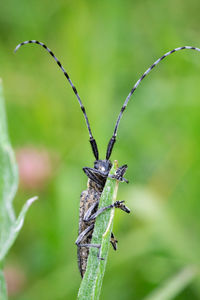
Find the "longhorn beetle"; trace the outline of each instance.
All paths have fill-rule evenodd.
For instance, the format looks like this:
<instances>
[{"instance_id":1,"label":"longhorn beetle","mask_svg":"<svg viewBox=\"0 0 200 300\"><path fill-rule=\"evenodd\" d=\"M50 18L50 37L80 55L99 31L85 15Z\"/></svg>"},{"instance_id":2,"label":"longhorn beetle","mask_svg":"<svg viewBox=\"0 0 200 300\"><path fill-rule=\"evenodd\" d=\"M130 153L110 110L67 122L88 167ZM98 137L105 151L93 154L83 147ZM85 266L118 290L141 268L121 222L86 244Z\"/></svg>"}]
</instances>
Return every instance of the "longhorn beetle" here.
<instances>
[{"instance_id":1,"label":"longhorn beetle","mask_svg":"<svg viewBox=\"0 0 200 300\"><path fill-rule=\"evenodd\" d=\"M33 44L38 44L48 51L64 74L71 86L77 98L85 119L89 135L89 139L95 159L94 168L84 167L83 170L89 179L88 182L87 190L82 192L80 199L79 229L79 235L76 241L76 245L78 246L78 264L82 278L86 270L88 256L90 247L95 247L100 249L101 245L97 244L91 244L91 241L96 217L105 210L115 207L123 210L128 213L131 211L122 203L125 201L117 201L111 205L98 210L98 206L101 194L105 185L106 180L109 174L112 164L109 160L115 143L119 124L124 111L126 108L130 98L141 82L151 71L160 62L166 57L177 51L186 49L200 51L199 48L188 46L178 47L166 53L153 63L143 74L134 85L124 102L119 114L115 125L113 134L107 146L106 159L100 161L97 144L93 136L86 112L79 95L68 74L65 70L60 62L49 48L41 42L34 40L21 42L15 49L15 53L22 45ZM118 168L115 175L112 175L113 178L123 182L129 182L123 177L127 169L127 165L123 165L122 167ZM116 241L112 232L111 235L111 243L116 251L116 247L117 239Z\"/></svg>"}]
</instances>

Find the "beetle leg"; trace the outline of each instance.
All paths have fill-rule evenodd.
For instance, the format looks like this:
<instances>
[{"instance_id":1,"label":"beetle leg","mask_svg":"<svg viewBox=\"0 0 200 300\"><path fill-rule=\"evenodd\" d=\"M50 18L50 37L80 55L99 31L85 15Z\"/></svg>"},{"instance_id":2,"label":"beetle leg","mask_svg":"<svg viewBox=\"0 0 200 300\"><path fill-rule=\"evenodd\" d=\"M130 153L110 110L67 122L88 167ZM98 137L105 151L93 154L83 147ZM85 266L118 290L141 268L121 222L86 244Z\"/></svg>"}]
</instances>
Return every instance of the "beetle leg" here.
<instances>
[{"instance_id":1,"label":"beetle leg","mask_svg":"<svg viewBox=\"0 0 200 300\"><path fill-rule=\"evenodd\" d=\"M93 181L102 188L104 186L108 173L106 172L100 171L94 168L84 167L83 170L84 172L88 177L90 179Z\"/></svg>"},{"instance_id":2,"label":"beetle leg","mask_svg":"<svg viewBox=\"0 0 200 300\"><path fill-rule=\"evenodd\" d=\"M92 205L90 207L85 214L83 220L85 222L89 221L91 216L92 216L92 213L97 206L98 208L99 201L97 201Z\"/></svg>"},{"instance_id":3,"label":"beetle leg","mask_svg":"<svg viewBox=\"0 0 200 300\"><path fill-rule=\"evenodd\" d=\"M117 250L117 246L118 240L116 240L113 233L111 231L111 235L110 242L112 245L114 250L116 251Z\"/></svg>"},{"instance_id":4,"label":"beetle leg","mask_svg":"<svg viewBox=\"0 0 200 300\"><path fill-rule=\"evenodd\" d=\"M130 213L130 209L123 204L126 201L117 201L112 204L108 206L101 208L96 212L92 215L90 216L85 220L85 216L84 219L84 221L87 221L87 222L93 220L104 211L108 209L115 208L119 208L127 213Z\"/></svg>"},{"instance_id":5,"label":"beetle leg","mask_svg":"<svg viewBox=\"0 0 200 300\"><path fill-rule=\"evenodd\" d=\"M112 204L113 206L111 207L119 208L125 212L128 213L130 213L130 209L126 206L124 205L126 204L122 204L126 201L123 200L121 201L116 201Z\"/></svg>"},{"instance_id":6,"label":"beetle leg","mask_svg":"<svg viewBox=\"0 0 200 300\"><path fill-rule=\"evenodd\" d=\"M92 224L85 229L85 230L80 233L76 241L75 242L75 243L77 246L80 245L81 242L84 237L94 228L94 224Z\"/></svg>"},{"instance_id":7,"label":"beetle leg","mask_svg":"<svg viewBox=\"0 0 200 300\"><path fill-rule=\"evenodd\" d=\"M119 181L128 183L128 180L122 176L125 174L125 173L128 167L127 165L123 165L117 169L114 175L110 175L109 173L108 177L111 178L115 179Z\"/></svg>"},{"instance_id":8,"label":"beetle leg","mask_svg":"<svg viewBox=\"0 0 200 300\"><path fill-rule=\"evenodd\" d=\"M110 175L109 173L108 177L112 179L116 179L117 181L129 183L129 181L125 178L121 176L115 175Z\"/></svg>"},{"instance_id":9,"label":"beetle leg","mask_svg":"<svg viewBox=\"0 0 200 300\"><path fill-rule=\"evenodd\" d=\"M90 248L90 247L94 248L98 248L99 250L97 255L98 259L103 260L105 259L101 257L100 256L101 244L81 244L81 242L86 235L92 230L93 230L94 226L94 224L92 224L85 229L85 230L80 233L75 243L77 246L78 247L85 247Z\"/></svg>"}]
</instances>

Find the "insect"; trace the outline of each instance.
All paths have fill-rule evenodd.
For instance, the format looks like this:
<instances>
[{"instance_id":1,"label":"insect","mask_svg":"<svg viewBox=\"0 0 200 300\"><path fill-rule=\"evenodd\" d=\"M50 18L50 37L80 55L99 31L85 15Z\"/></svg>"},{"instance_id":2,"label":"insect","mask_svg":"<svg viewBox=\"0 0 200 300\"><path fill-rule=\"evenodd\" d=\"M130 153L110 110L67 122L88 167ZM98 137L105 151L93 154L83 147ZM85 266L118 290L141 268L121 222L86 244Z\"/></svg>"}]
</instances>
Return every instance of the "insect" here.
<instances>
[{"instance_id":1,"label":"insect","mask_svg":"<svg viewBox=\"0 0 200 300\"><path fill-rule=\"evenodd\" d=\"M53 58L56 62L71 86L78 101L84 116L89 134L89 139L95 160L94 164L94 168L84 167L83 170L88 178L88 183L87 190L82 192L80 199L79 224L79 235L76 241L76 244L78 248L78 264L82 278L86 270L88 256L90 247L95 247L100 249L101 245L97 244L91 244L92 236L96 217L104 211L114 207L119 208L127 213L131 211L124 205L124 201L117 201L111 205L98 210L98 205L106 180L109 175L109 172L112 166L110 159L116 139L120 121L130 99L133 94L141 82L151 71L160 62L165 58L175 52L186 49L191 50L195 50L200 52L199 48L188 46L178 47L166 53L153 63L143 74L134 85L124 102L119 114L115 125L113 134L107 146L106 156L104 160L100 160L98 150L97 144L93 136L86 112L79 95L68 74L65 70L60 62L50 49L44 43L35 40L31 40L20 43L15 49L15 53L22 45L33 44L37 44L45 49ZM111 176L121 182L129 182L123 177L127 169L127 165L123 165L117 169L116 174ZM117 242L112 232L111 237L111 243L115 251L117 248ZM103 259L100 256L99 259Z\"/></svg>"}]
</instances>

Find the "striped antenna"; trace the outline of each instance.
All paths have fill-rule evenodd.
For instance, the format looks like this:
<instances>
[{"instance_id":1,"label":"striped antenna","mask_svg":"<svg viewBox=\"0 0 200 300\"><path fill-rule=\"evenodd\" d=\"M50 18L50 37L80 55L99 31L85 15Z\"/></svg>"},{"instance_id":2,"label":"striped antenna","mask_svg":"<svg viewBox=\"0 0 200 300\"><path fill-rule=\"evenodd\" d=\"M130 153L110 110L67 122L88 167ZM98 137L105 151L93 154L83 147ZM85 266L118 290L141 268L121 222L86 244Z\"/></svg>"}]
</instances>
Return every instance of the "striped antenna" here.
<instances>
[{"instance_id":1,"label":"striped antenna","mask_svg":"<svg viewBox=\"0 0 200 300\"><path fill-rule=\"evenodd\" d=\"M77 98L82 111L84 115L87 127L89 132L90 142L94 156L96 156L95 157L97 161L99 157L97 145L95 140L93 137L90 126L89 121L87 116L86 111L83 105L79 95L68 74L60 62L51 50L43 43L36 40L28 40L30 41L25 41L17 45L17 46L14 51L15 53L21 46L29 44L37 44L41 46L46 50L47 50L49 54L53 57L57 64L64 74L71 86Z\"/></svg>"},{"instance_id":2,"label":"striped antenna","mask_svg":"<svg viewBox=\"0 0 200 300\"><path fill-rule=\"evenodd\" d=\"M177 51L186 49L193 50L200 52L200 49L195 47L187 46L182 46L184 47L179 47L172 50L166 53L152 64L143 74L135 84L130 92L127 97L122 107L117 119L117 122L116 122L113 134L108 144L106 156L107 161L110 158L112 151L114 145L116 141L117 132L120 121L123 113L126 108L130 98L137 88L143 79L150 73L153 68L157 65L166 57Z\"/></svg>"}]
</instances>

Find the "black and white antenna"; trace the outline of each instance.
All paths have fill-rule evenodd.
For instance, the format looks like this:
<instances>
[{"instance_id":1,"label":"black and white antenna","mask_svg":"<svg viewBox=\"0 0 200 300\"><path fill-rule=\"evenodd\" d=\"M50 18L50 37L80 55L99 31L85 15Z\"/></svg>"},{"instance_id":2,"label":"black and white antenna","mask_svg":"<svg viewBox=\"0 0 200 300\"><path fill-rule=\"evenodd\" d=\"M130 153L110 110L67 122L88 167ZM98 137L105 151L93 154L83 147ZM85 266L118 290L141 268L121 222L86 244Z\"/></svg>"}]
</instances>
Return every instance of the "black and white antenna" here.
<instances>
[{"instance_id":1,"label":"black and white antenna","mask_svg":"<svg viewBox=\"0 0 200 300\"><path fill-rule=\"evenodd\" d=\"M53 57L57 64L60 68L64 74L71 86L77 98L82 111L84 115L87 127L89 132L90 142L94 156L96 156L95 157L97 161L99 157L97 144L92 134L91 129L88 118L86 112L79 95L68 74L60 62L51 50L43 43L36 40L28 40L30 41L25 41L17 45L17 46L14 51L15 53L21 46L29 44L37 44L41 46L48 51L49 54Z\"/></svg>"},{"instance_id":2,"label":"black and white antenna","mask_svg":"<svg viewBox=\"0 0 200 300\"><path fill-rule=\"evenodd\" d=\"M141 82L151 71L155 66L159 64L159 62L163 60L166 57L177 51L186 49L193 50L200 52L200 49L195 47L189 46L182 46L184 47L179 47L172 50L166 53L152 64L143 74L138 80L133 87L127 97L122 107L117 119L114 130L113 134L108 144L106 155L106 159L108 160L110 158L112 151L114 145L116 141L117 132L120 121L123 113L126 108L130 98L137 88Z\"/></svg>"}]
</instances>

